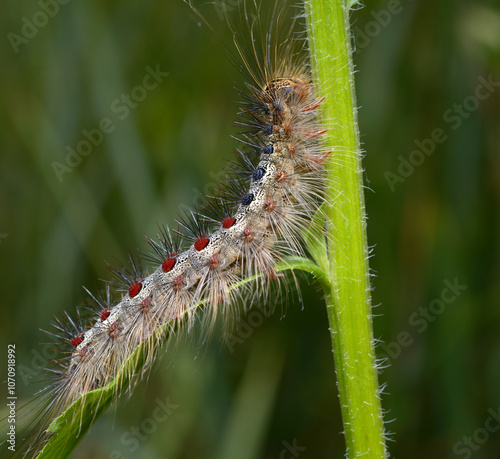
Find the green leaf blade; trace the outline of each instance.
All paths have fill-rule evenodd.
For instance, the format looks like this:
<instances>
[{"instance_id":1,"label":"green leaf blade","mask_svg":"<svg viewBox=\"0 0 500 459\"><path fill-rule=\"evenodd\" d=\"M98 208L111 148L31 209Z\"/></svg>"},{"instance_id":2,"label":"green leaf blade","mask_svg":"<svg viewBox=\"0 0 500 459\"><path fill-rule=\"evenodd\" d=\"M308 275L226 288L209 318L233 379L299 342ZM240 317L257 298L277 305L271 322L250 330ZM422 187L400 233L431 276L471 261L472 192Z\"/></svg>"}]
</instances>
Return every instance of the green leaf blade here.
<instances>
[{"instance_id":1,"label":"green leaf blade","mask_svg":"<svg viewBox=\"0 0 500 459\"><path fill-rule=\"evenodd\" d=\"M304 233L304 239L308 250L312 257L320 268L325 272L328 272L329 268L327 249L326 228L326 213L325 215L326 206L324 202L318 209L312 219L308 228Z\"/></svg>"}]
</instances>

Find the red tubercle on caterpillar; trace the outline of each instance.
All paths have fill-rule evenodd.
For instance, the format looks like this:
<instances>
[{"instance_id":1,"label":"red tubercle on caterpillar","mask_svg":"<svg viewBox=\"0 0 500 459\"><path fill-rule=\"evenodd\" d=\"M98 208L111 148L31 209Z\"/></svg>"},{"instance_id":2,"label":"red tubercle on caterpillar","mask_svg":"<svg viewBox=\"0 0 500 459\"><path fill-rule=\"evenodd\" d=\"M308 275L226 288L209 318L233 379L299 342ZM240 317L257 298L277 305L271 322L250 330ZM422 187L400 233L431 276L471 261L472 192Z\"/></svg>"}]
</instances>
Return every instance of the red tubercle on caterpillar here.
<instances>
[{"instance_id":1,"label":"red tubercle on caterpillar","mask_svg":"<svg viewBox=\"0 0 500 459\"><path fill-rule=\"evenodd\" d=\"M109 326L108 331L109 336L113 339L114 339L118 336L119 330L119 325L118 321L115 321Z\"/></svg>"},{"instance_id":2,"label":"red tubercle on caterpillar","mask_svg":"<svg viewBox=\"0 0 500 459\"><path fill-rule=\"evenodd\" d=\"M152 303L152 301L151 297L146 297L141 303L140 308L141 312L147 312L149 309Z\"/></svg>"},{"instance_id":3,"label":"red tubercle on caterpillar","mask_svg":"<svg viewBox=\"0 0 500 459\"><path fill-rule=\"evenodd\" d=\"M100 314L100 321L103 322L109 317L110 313L110 309L103 309Z\"/></svg>"},{"instance_id":4,"label":"red tubercle on caterpillar","mask_svg":"<svg viewBox=\"0 0 500 459\"><path fill-rule=\"evenodd\" d=\"M132 298L138 295L142 288L142 285L141 280L135 280L130 286L128 292L128 293L131 299Z\"/></svg>"},{"instance_id":5,"label":"red tubercle on caterpillar","mask_svg":"<svg viewBox=\"0 0 500 459\"><path fill-rule=\"evenodd\" d=\"M232 227L235 224L236 220L237 219L230 217L226 217L222 222L222 226L224 229L228 229Z\"/></svg>"},{"instance_id":6,"label":"red tubercle on caterpillar","mask_svg":"<svg viewBox=\"0 0 500 459\"><path fill-rule=\"evenodd\" d=\"M172 284L172 286L175 288L173 289L179 290L182 286L184 282L184 275L180 274L182 275L180 275L173 279Z\"/></svg>"},{"instance_id":7,"label":"red tubercle on caterpillar","mask_svg":"<svg viewBox=\"0 0 500 459\"><path fill-rule=\"evenodd\" d=\"M253 229L251 226L248 226L244 229L243 234L243 238L245 242L250 243L254 238Z\"/></svg>"},{"instance_id":8,"label":"red tubercle on caterpillar","mask_svg":"<svg viewBox=\"0 0 500 459\"><path fill-rule=\"evenodd\" d=\"M161 267L163 272L167 273L172 270L176 263L176 258L171 257L164 260Z\"/></svg>"},{"instance_id":9,"label":"red tubercle on caterpillar","mask_svg":"<svg viewBox=\"0 0 500 459\"><path fill-rule=\"evenodd\" d=\"M70 340L71 345L76 348L84 339L84 333L82 333L74 337Z\"/></svg>"},{"instance_id":10,"label":"red tubercle on caterpillar","mask_svg":"<svg viewBox=\"0 0 500 459\"><path fill-rule=\"evenodd\" d=\"M194 246L195 250L200 251L204 249L208 244L209 243L209 239L205 236L199 236L194 243Z\"/></svg>"},{"instance_id":11,"label":"red tubercle on caterpillar","mask_svg":"<svg viewBox=\"0 0 500 459\"><path fill-rule=\"evenodd\" d=\"M275 173L275 179L277 183L281 183L285 181L287 178L287 174L282 169L278 169Z\"/></svg>"},{"instance_id":12,"label":"red tubercle on caterpillar","mask_svg":"<svg viewBox=\"0 0 500 459\"><path fill-rule=\"evenodd\" d=\"M210 269L216 269L219 265L220 258L220 254L219 253L215 253L209 258L208 263Z\"/></svg>"},{"instance_id":13,"label":"red tubercle on caterpillar","mask_svg":"<svg viewBox=\"0 0 500 459\"><path fill-rule=\"evenodd\" d=\"M264 201L264 210L267 212L271 212L275 209L275 205L272 199L268 197Z\"/></svg>"}]
</instances>

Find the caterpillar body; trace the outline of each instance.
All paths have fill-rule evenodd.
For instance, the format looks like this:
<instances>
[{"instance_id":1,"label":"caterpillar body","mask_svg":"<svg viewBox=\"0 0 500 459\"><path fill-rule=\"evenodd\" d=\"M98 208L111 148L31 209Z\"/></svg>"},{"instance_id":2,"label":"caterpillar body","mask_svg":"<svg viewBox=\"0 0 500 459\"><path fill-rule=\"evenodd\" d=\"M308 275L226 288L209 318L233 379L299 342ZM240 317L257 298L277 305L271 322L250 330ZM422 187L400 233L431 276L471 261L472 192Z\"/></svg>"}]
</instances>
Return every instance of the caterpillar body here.
<instances>
[{"instance_id":1,"label":"caterpillar body","mask_svg":"<svg viewBox=\"0 0 500 459\"><path fill-rule=\"evenodd\" d=\"M89 292L96 313L85 320L67 315L54 321L55 331L51 333L63 349L63 354L51 370L56 379L42 395L44 402L44 423L37 427L25 446L29 455L34 456L51 437L46 431L48 423L81 396L111 383L137 347L152 342L140 372L129 377L131 389L135 382L146 376L158 353L152 339L159 327L170 324L170 340L181 326L190 326L196 316L199 304L206 311L209 323L219 315L226 316L240 295L248 303L267 294L269 285L283 282L275 267L289 255L304 255L302 235L321 202L323 188L322 165L330 153L319 142L323 133L317 114L322 101L312 83L305 40L293 38L297 17L291 22L279 42L275 31L282 26L284 7L275 7L272 26L259 48L257 33L259 6L244 2L239 16L248 26L248 46L240 40L238 27L226 16L235 37L235 52L229 52L231 58L243 72L248 81L237 124L243 129L236 137L242 147L236 151L236 159L217 195L206 197L206 206L180 218L177 230L162 229L157 240L149 239L153 251L148 258L157 262L149 274L143 271L141 260L130 259L130 266L113 270L123 285L116 301L109 285L96 295ZM241 280L255 278L251 292L236 288Z\"/></svg>"}]
</instances>

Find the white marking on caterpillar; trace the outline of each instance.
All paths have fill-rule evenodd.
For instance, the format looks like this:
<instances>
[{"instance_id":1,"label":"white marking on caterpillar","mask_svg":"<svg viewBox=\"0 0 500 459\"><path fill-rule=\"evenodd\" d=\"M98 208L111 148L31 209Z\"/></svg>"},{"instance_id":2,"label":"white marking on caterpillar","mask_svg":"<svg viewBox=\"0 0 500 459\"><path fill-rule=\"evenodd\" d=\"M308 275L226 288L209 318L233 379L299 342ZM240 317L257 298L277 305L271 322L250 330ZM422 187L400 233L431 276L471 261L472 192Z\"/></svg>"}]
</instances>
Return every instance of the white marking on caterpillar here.
<instances>
[{"instance_id":1,"label":"white marking on caterpillar","mask_svg":"<svg viewBox=\"0 0 500 459\"><path fill-rule=\"evenodd\" d=\"M179 220L180 237L172 236L168 229L162 231L158 241L150 240L158 266L151 274L145 275L138 264L131 258L132 272L114 270L123 283L125 292L115 305L108 286L105 292L92 297L99 309L87 327L67 317L56 321L56 337L70 348L60 361L55 388L48 395L47 418L54 418L80 396L112 382L127 359L142 342L149 340L159 327L170 322L191 324L195 314L194 306L202 301L214 320L219 311L227 311L234 303L237 290L230 288L240 280L254 276L264 278L267 282L254 284L255 290L248 300L267 295L269 281L280 281L274 266L287 255L303 255L302 233L317 208L322 196L321 165L330 153L323 150L318 138L325 132L318 123L316 113L323 99L315 96L308 67L305 44L292 40L294 21L284 39L275 46L276 37L269 32L263 49L247 48L235 38L236 54L229 53L231 58L251 81L240 111L239 125L244 128L238 139L245 149L239 153L241 171L227 171L227 182L217 196L209 197L204 208ZM254 43L259 10L250 16L245 2L240 13L248 24L250 40ZM29 449L37 450L48 440L45 423L36 433ZM132 381L146 376L156 356L155 349L150 348L140 375ZM275 27L281 24L281 13L277 13ZM230 19L226 16L233 33L237 30ZM187 247L182 243L182 239L190 241Z\"/></svg>"}]
</instances>

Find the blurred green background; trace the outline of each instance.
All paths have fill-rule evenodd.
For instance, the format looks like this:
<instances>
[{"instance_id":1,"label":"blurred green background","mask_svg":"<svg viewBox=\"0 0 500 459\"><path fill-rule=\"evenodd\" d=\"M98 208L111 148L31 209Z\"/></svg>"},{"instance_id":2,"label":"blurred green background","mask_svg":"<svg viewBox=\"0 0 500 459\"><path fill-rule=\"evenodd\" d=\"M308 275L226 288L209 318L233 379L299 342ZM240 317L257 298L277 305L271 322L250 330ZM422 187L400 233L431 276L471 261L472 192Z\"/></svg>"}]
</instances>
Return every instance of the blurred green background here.
<instances>
[{"instance_id":1,"label":"blurred green background","mask_svg":"<svg viewBox=\"0 0 500 459\"><path fill-rule=\"evenodd\" d=\"M20 375L44 362L43 332L54 316L86 299L82 284L94 290L101 278L111 279L103 261L126 260L128 249L146 249L144 234L155 235L158 223L173 223L179 209L194 206L202 193L208 193L235 145L230 138L239 97L232 87L243 87L243 80L182 1L71 1L43 10L41 3L6 0L0 20L1 85L0 242L2 297L0 328L0 378L5 380L7 343L16 343L18 367L17 390L24 397L33 393ZM379 356L388 358L379 380L387 386L384 400L391 456L403 458L498 458L500 454L500 230L500 6L498 1L430 0L373 1L352 14L360 125L365 154L369 245L373 246L373 299ZM220 330L207 343L193 335L172 348L147 383L141 385L131 399L104 416L74 452L73 458L309 458L344 457L344 447L327 320L320 293L312 280L301 276L303 308L296 293L270 316L259 308L241 321L224 344ZM66 164L67 147L75 148L105 118L111 119L113 130L72 168L56 174L52 163ZM137 89L150 68L169 73L147 94ZM213 5L196 3L227 42L231 40ZM155 407L169 406L167 420L154 421ZM132 94L139 103L127 113L122 95ZM445 290L449 284L462 286L453 294ZM428 140L439 129L438 142Z\"/></svg>"}]
</instances>

